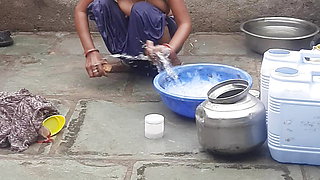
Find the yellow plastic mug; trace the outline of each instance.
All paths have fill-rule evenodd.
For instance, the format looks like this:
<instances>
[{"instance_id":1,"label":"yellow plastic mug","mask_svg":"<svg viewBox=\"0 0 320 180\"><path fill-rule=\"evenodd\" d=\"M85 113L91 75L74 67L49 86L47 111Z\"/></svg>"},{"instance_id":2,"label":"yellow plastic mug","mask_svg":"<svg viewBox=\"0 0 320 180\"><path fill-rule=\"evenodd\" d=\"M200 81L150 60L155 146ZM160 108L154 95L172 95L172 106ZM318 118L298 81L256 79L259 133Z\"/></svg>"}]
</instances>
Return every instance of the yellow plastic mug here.
<instances>
[{"instance_id":1,"label":"yellow plastic mug","mask_svg":"<svg viewBox=\"0 0 320 180\"><path fill-rule=\"evenodd\" d=\"M63 128L65 124L65 117L61 115L55 115L51 116L45 119L42 123L42 125L48 129L50 131L51 135L52 136L56 134L61 131L62 127Z\"/></svg>"},{"instance_id":2,"label":"yellow plastic mug","mask_svg":"<svg viewBox=\"0 0 320 180\"><path fill-rule=\"evenodd\" d=\"M313 50L320 50L320 44L319 44L315 46L313 46Z\"/></svg>"}]
</instances>

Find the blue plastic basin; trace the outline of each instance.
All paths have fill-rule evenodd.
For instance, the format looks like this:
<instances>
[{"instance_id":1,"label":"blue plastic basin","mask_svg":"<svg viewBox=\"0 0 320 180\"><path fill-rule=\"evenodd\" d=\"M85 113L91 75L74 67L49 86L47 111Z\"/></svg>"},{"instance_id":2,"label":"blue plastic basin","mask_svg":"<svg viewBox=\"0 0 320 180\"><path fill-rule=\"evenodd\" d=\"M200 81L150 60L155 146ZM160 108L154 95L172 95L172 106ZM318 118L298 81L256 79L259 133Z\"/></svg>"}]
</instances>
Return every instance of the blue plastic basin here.
<instances>
[{"instance_id":1,"label":"blue plastic basin","mask_svg":"<svg viewBox=\"0 0 320 180\"><path fill-rule=\"evenodd\" d=\"M203 63L197 64L191 64L173 67L173 71L178 75L178 80L181 82L191 82L194 77L196 76L200 77L200 81L211 83L212 87L216 84L223 81L231 79L243 79L248 81L251 88L252 84L252 77L246 72L238 68L226 65ZM156 76L153 81L154 86L157 91L160 95L163 102L168 108L177 113L184 116L191 118L195 118L195 113L197 106L207 98L207 91L203 97L199 97L188 94L181 94L173 92L169 92L165 89L170 86L174 86L175 84L173 79L166 74L165 70ZM216 80L216 82L211 82L212 78ZM203 89L199 89L200 92Z\"/></svg>"}]
</instances>

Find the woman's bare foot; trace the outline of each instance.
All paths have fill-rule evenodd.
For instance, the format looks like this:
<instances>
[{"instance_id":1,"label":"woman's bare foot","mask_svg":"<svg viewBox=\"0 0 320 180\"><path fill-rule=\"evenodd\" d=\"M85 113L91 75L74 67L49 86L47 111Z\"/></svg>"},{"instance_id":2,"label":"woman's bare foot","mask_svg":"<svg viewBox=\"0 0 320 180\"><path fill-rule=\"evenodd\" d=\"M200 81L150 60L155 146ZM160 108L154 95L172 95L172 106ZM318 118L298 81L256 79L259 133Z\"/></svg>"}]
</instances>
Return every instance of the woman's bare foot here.
<instances>
[{"instance_id":1,"label":"woman's bare foot","mask_svg":"<svg viewBox=\"0 0 320 180\"><path fill-rule=\"evenodd\" d=\"M106 73L114 73L125 72L129 72L131 69L128 65L124 64L121 60L117 59L116 60L114 59L107 59L109 60L103 59L106 62L103 64L103 68Z\"/></svg>"}]
</instances>

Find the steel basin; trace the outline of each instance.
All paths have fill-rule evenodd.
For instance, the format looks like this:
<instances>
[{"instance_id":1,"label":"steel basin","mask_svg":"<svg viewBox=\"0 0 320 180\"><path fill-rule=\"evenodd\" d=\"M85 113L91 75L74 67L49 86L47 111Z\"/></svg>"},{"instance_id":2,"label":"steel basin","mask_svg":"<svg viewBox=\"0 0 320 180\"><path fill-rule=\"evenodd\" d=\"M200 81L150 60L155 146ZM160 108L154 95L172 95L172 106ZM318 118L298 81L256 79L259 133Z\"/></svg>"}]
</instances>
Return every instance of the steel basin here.
<instances>
[{"instance_id":1,"label":"steel basin","mask_svg":"<svg viewBox=\"0 0 320 180\"><path fill-rule=\"evenodd\" d=\"M319 32L319 27L313 23L303 20L294 18L282 17L266 17L264 18L259 18L250 20L242 23L240 27L241 31L245 33L246 37L246 43L249 48L257 53L262 54L269 49L274 48L278 48L292 50L311 49L318 37L316 36Z\"/></svg>"}]
</instances>

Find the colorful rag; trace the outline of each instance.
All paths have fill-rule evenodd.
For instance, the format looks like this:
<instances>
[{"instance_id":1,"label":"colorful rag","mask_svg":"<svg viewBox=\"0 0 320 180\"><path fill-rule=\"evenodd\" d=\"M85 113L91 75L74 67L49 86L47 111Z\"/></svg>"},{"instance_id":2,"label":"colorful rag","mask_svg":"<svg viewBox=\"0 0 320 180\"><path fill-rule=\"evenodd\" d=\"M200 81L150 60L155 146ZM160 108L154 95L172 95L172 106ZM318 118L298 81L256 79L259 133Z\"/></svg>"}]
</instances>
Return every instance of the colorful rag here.
<instances>
[{"instance_id":1,"label":"colorful rag","mask_svg":"<svg viewBox=\"0 0 320 180\"><path fill-rule=\"evenodd\" d=\"M25 150L33 143L37 141L38 137L38 132L41 126L42 121L46 118L50 116L59 114L57 109L53 105L53 104L42 97L37 95L32 95L29 91L25 89L21 89L20 91L12 93L4 92L0 92L0 147L10 147L11 150L20 152Z\"/></svg>"}]
</instances>

